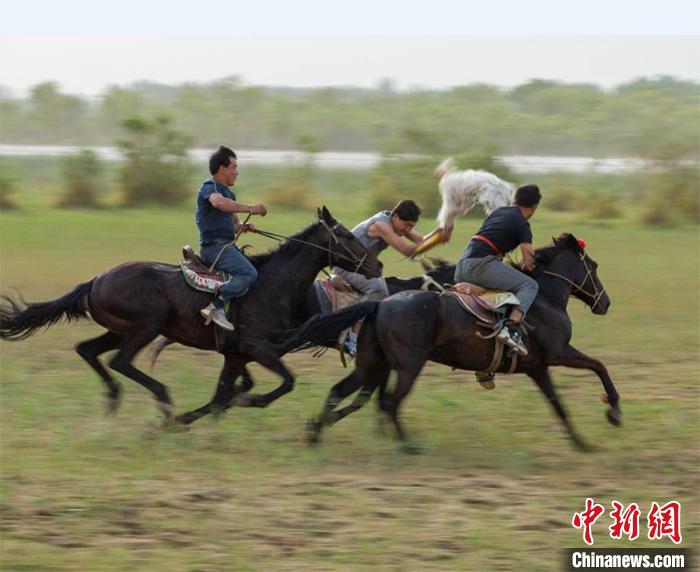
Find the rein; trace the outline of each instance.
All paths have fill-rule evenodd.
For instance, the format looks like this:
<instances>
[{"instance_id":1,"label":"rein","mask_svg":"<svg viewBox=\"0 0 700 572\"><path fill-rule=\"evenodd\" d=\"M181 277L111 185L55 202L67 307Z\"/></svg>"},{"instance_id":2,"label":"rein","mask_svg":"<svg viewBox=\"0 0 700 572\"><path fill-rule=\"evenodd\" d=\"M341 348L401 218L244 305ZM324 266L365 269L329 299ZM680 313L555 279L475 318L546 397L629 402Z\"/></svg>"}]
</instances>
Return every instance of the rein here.
<instances>
[{"instance_id":1,"label":"rein","mask_svg":"<svg viewBox=\"0 0 700 572\"><path fill-rule=\"evenodd\" d=\"M360 258L353 254L343 243L342 245L335 233L340 223L337 223L331 227L324 220L318 221L329 231L329 245L326 247L307 241L293 237L259 229L252 231L264 237L279 241L286 240L306 245L328 253L328 266L332 267L332 259L334 252L332 246L334 242L345 250L347 254L341 252L335 251L335 255L341 258L344 258L355 264L355 273L365 264L367 253Z\"/></svg>"},{"instance_id":2,"label":"rein","mask_svg":"<svg viewBox=\"0 0 700 572\"><path fill-rule=\"evenodd\" d=\"M547 270L543 270L542 273L557 277L563 280L576 289L575 292L581 292L593 299L591 309L594 309L597 305L605 291L604 287L599 290L596 284L592 281L594 288L594 292L591 292L583 288L583 286L592 274L592 271L587 264L585 258L585 253L579 257L586 271L586 274L581 283L581 285L577 284L567 277L563 275L553 272Z\"/></svg>"},{"instance_id":3,"label":"rein","mask_svg":"<svg viewBox=\"0 0 700 572\"><path fill-rule=\"evenodd\" d=\"M424 274L422 277L423 282L421 286L421 290L429 290L431 285L437 288L440 292L444 292L445 288L430 276L428 274Z\"/></svg>"}]
</instances>

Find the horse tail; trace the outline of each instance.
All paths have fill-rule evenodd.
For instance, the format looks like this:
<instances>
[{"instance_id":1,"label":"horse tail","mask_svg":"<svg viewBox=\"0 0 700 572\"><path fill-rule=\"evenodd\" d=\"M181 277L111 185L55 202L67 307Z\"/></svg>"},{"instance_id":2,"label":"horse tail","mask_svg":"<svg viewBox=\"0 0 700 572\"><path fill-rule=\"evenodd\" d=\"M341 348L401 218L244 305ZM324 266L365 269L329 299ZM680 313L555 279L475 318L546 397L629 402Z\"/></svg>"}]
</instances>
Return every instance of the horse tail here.
<instances>
[{"instance_id":1,"label":"horse tail","mask_svg":"<svg viewBox=\"0 0 700 572\"><path fill-rule=\"evenodd\" d=\"M36 303L27 303L22 299L18 302L6 295L0 298L5 304L0 305L0 338L15 341L23 340L31 336L41 329L49 327L64 320L70 322L82 318L88 318L89 307L88 298L95 278L87 282L79 285L62 297L52 301Z\"/></svg>"},{"instance_id":2,"label":"horse tail","mask_svg":"<svg viewBox=\"0 0 700 572\"><path fill-rule=\"evenodd\" d=\"M165 337L161 337L153 343L150 349L150 361L151 369L153 369L160 354L164 349L173 344L176 343L175 340Z\"/></svg>"},{"instance_id":3,"label":"horse tail","mask_svg":"<svg viewBox=\"0 0 700 572\"><path fill-rule=\"evenodd\" d=\"M338 311L328 314L314 316L298 328L283 332L280 337L286 341L276 346L276 350L282 355L291 351L296 351L313 346L324 346L329 347L334 345L342 331L364 318L374 316L381 302L375 301L368 301L354 304Z\"/></svg>"},{"instance_id":4,"label":"horse tail","mask_svg":"<svg viewBox=\"0 0 700 572\"><path fill-rule=\"evenodd\" d=\"M455 165L454 161L452 157L448 157L435 169L433 175L436 180L439 181L450 171L455 170Z\"/></svg>"}]
</instances>

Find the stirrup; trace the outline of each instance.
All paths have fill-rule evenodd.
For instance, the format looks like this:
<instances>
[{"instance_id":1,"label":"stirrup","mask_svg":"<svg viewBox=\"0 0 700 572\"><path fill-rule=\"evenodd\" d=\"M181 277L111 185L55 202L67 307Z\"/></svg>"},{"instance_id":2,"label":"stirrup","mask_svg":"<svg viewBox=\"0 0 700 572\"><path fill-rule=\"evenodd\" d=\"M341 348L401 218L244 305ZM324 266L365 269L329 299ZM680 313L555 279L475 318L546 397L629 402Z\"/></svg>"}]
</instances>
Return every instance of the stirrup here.
<instances>
[{"instance_id":1,"label":"stirrup","mask_svg":"<svg viewBox=\"0 0 700 572\"><path fill-rule=\"evenodd\" d=\"M495 389L495 373L484 373L476 372L476 378L477 382L481 385L481 387L487 390Z\"/></svg>"},{"instance_id":2,"label":"stirrup","mask_svg":"<svg viewBox=\"0 0 700 572\"><path fill-rule=\"evenodd\" d=\"M200 314L204 317L205 321L205 326L209 326L212 321L212 314L215 308L216 307L211 303L204 308L200 310Z\"/></svg>"}]
</instances>

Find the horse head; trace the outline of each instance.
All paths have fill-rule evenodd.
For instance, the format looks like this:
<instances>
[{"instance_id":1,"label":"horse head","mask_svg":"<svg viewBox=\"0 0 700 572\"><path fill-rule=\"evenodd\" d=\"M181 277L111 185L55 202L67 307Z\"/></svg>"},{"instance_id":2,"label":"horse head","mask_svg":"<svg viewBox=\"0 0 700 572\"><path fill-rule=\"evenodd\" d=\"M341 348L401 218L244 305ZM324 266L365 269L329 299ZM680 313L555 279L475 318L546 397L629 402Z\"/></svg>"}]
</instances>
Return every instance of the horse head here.
<instances>
[{"instance_id":1,"label":"horse head","mask_svg":"<svg viewBox=\"0 0 700 572\"><path fill-rule=\"evenodd\" d=\"M565 233L553 239L553 246L537 250L535 254L536 265L538 270L545 274L561 278L571 286L571 294L589 306L594 314L601 315L606 314L610 306L611 302L601 281L597 274L598 264L588 254L585 249L585 243L577 239L570 233Z\"/></svg>"},{"instance_id":2,"label":"horse head","mask_svg":"<svg viewBox=\"0 0 700 572\"><path fill-rule=\"evenodd\" d=\"M333 217L327 207L317 208L318 223L324 230L323 242L330 248L329 257L332 264L349 271L361 273L368 278L380 277L382 272L382 265L374 253L370 252L348 229Z\"/></svg>"}]
</instances>

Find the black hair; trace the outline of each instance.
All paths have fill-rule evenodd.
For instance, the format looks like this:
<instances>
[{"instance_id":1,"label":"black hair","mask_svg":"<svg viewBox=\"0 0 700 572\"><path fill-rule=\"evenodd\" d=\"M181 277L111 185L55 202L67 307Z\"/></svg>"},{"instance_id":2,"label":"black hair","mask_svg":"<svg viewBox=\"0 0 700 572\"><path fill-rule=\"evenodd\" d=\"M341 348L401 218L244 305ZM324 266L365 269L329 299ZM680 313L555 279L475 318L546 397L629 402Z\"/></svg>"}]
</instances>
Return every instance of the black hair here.
<instances>
[{"instance_id":1,"label":"black hair","mask_svg":"<svg viewBox=\"0 0 700 572\"><path fill-rule=\"evenodd\" d=\"M210 157L209 162L209 170L211 175L215 175L221 166L227 167L230 163L231 159L237 159L236 153L230 148L224 146L220 146Z\"/></svg>"},{"instance_id":2,"label":"black hair","mask_svg":"<svg viewBox=\"0 0 700 572\"><path fill-rule=\"evenodd\" d=\"M514 198L514 203L516 206L529 207L534 207L538 205L541 199L541 193L539 187L534 184L528 184L520 186L516 191Z\"/></svg>"},{"instance_id":3,"label":"black hair","mask_svg":"<svg viewBox=\"0 0 700 572\"><path fill-rule=\"evenodd\" d=\"M392 209L391 213L392 215L396 214L399 219L406 221L417 222L421 213L421 211L417 204L412 200L402 200Z\"/></svg>"}]
</instances>

